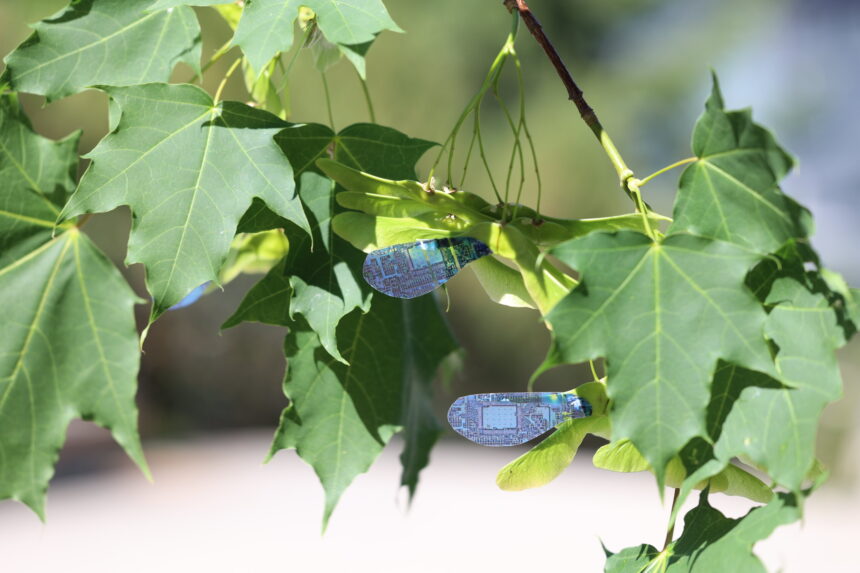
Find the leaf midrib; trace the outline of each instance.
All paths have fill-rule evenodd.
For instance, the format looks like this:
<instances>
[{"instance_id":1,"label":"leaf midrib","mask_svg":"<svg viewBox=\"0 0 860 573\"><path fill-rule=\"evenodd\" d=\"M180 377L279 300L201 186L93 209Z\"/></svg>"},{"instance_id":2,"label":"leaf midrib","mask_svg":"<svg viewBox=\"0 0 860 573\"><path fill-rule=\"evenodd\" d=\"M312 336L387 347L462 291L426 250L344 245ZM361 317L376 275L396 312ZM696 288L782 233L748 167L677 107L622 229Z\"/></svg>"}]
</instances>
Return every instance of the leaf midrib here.
<instances>
[{"instance_id":1,"label":"leaf midrib","mask_svg":"<svg viewBox=\"0 0 860 573\"><path fill-rule=\"evenodd\" d=\"M79 48L63 54L53 59L44 61L38 65L32 67L17 75L18 79L26 76L44 67L92 48L98 45L106 42L156 16L160 15L165 11L160 11L147 14L141 18L92 43L84 45ZM36 31L43 30L44 27L38 27Z\"/></svg>"},{"instance_id":2,"label":"leaf midrib","mask_svg":"<svg viewBox=\"0 0 860 573\"><path fill-rule=\"evenodd\" d=\"M97 347L100 364L106 381L116 407L115 411L119 413L123 424L123 428L129 428L129 423L126 410L122 405L116 389L116 383L113 375L108 365L109 363L91 306L91 299L82 270L79 241L81 240L80 233L77 233L71 237L70 243L74 243L74 256L76 268L76 274L84 303L84 307L87 317L87 323L92 333L92 339Z\"/></svg>"},{"instance_id":3,"label":"leaf midrib","mask_svg":"<svg viewBox=\"0 0 860 573\"><path fill-rule=\"evenodd\" d=\"M212 138L214 130L213 126L208 126L206 140L204 146L199 169L197 174L197 178L194 184L191 202L187 210L185 220L182 225L182 231L176 249L176 256L173 257L173 263L170 267L170 272L165 282L165 286L161 290L163 294L169 291L174 274L179 265L179 256L183 250L183 244L188 230L190 226L191 215L194 211L197 198L201 188L202 177L206 166ZM208 112L211 118L210 121L215 118L217 109L213 107Z\"/></svg>"},{"instance_id":4,"label":"leaf midrib","mask_svg":"<svg viewBox=\"0 0 860 573\"><path fill-rule=\"evenodd\" d=\"M701 164L708 168L715 170L749 195L757 201L765 205L768 209L772 211L787 223L791 223L791 219L783 210L764 198L762 194L739 180L731 174L715 164L710 162L706 159L701 159Z\"/></svg>"},{"instance_id":5,"label":"leaf midrib","mask_svg":"<svg viewBox=\"0 0 860 573\"><path fill-rule=\"evenodd\" d=\"M17 377L25 361L33 336L36 331L36 326L40 321L46 306L48 297L61 265L72 241L67 241L54 264L48 279L45 283L35 314L28 329L17 360L12 372L6 379L9 383L0 399L0 411L2 411L13 387L18 379ZM50 241L43 247L32 252L33 256L46 250L61 238L66 238L64 234ZM6 273L14 264L0 270L0 275Z\"/></svg>"},{"instance_id":6,"label":"leaf midrib","mask_svg":"<svg viewBox=\"0 0 860 573\"><path fill-rule=\"evenodd\" d=\"M0 217L5 217L9 219L17 220L48 228L55 228L55 222L7 211L0 209Z\"/></svg>"},{"instance_id":7,"label":"leaf midrib","mask_svg":"<svg viewBox=\"0 0 860 573\"><path fill-rule=\"evenodd\" d=\"M87 201L116 179L124 175L151 154L162 147L165 143L184 131L198 123L209 115L211 115L216 108L207 105L206 111L178 129L170 133L156 144L145 151L132 162L114 175L94 188L87 196L77 201L79 203ZM199 107L199 104L190 104L195 106ZM61 216L65 215L65 208L64 211Z\"/></svg>"}]
</instances>

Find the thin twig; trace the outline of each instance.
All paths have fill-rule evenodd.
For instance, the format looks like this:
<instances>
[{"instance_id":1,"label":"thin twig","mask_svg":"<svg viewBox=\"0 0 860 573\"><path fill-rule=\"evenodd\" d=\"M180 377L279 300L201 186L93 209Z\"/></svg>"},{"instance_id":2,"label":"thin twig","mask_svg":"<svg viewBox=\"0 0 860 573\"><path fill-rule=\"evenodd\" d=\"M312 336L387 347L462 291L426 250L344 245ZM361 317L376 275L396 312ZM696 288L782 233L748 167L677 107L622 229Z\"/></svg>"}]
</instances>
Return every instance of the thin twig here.
<instances>
[{"instance_id":1,"label":"thin twig","mask_svg":"<svg viewBox=\"0 0 860 573\"><path fill-rule=\"evenodd\" d=\"M574 102L582 118L595 135L615 168L622 186L626 192L630 192L627 185L629 179L633 178L633 172L627 166L616 147L598 119L596 114L586 101L583 93L572 77L557 51L546 35L541 25L528 6L525 0L504 0L505 7L512 12L516 10L525 23L531 33L545 52L556 70L566 89L570 100Z\"/></svg>"},{"instance_id":2,"label":"thin twig","mask_svg":"<svg viewBox=\"0 0 860 573\"><path fill-rule=\"evenodd\" d=\"M603 129L594 111L585 100L583 92L573 79L554 46L547 37L540 23L531 11L525 0L504 0L505 5L509 11L517 10L531 33L544 50L555 68L567 91L570 100L574 102L582 118L599 138Z\"/></svg>"}]
</instances>

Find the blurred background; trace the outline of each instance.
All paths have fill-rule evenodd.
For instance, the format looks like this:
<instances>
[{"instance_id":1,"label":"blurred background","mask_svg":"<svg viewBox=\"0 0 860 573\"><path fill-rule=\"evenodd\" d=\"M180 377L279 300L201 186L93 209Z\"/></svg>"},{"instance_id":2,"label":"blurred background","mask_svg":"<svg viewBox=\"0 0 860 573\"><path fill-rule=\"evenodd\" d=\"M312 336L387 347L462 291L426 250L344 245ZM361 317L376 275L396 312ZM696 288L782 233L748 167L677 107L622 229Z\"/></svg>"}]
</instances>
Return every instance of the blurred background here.
<instances>
[{"instance_id":1,"label":"blurred background","mask_svg":"<svg viewBox=\"0 0 860 573\"><path fill-rule=\"evenodd\" d=\"M397 498L399 442L343 496L325 539L318 536L323 494L311 469L289 451L260 466L285 400L280 388L284 367L281 330L254 324L218 331L257 277L243 277L186 309L165 315L150 331L141 365L139 403L144 444L156 481L149 485L101 429L74 422L49 493L47 526L14 501L0 503L1 568L12 571L87 570L253 570L294 567L307 572L347 566L357 571L458 571L477 566L507 571L549 563L527 550L548 542L566 544L557 567L587 571L600 569L603 557L598 538L615 550L645 541L659 545L666 516L649 475L623 476L595 470L584 455L558 480L539 490L514 494L500 493L494 483L496 470L525 450L486 451L451 435L440 440L408 516ZM817 222L814 243L826 265L860 286L860 237L856 134L860 132L860 3L850 0L531 0L530 4L627 161L640 177L690 155L689 136L710 89L710 68L718 72L728 108L753 107L755 119L770 128L799 162L783 189L812 210ZM368 81L379 122L424 139L443 141L507 36L511 19L498 0L385 1L404 34L383 33L368 55ZM545 56L523 26L517 46L524 68L529 125L536 143L543 183L542 211L559 217L595 217L630 211L629 201L618 189L615 173L571 103ZM856 340L840 352L845 386L844 399L826 409L819 436L820 455L832 472L831 480L810 500L805 522L783 529L761 547L770 570L845 570L859 527L848 518L860 508L860 425L854 412L860 397L860 343ZM545 353L548 337L533 311L496 306L487 300L470 272L451 282L449 320L466 353L462 373L436 393L440 418L456 396L482 391L520 390ZM94 90L46 105L43 97L23 96L23 104L37 131L54 139L82 129L81 153L89 150L107 133L107 100ZM8 53L29 35L28 25L63 8L64 0L0 1L0 56ZM327 122L320 76L307 53L299 58L291 76L292 122ZM123 268L130 214L124 209L94 218L85 228L122 268L138 293L144 295L142 268ZM336 128L369 119L355 71L343 61L329 72ZM504 175L512 142L503 116L489 99L483 117L484 136L493 171ZM229 37L229 29L212 9L200 8L205 60ZM646 200L668 215L680 170L660 177L645 188ZM540 379L539 390L565 390L591 378L584 370L573 367L554 370ZM464 188L491 198L491 188L475 164ZM742 500L715 495L714 505L739 516L750 507ZM208 72L205 86L212 91L232 59L227 56ZM246 99L239 74L228 85L224 98ZM523 203L535 204L535 186L529 181ZM190 69L176 69L174 81L190 79ZM419 165L419 175L426 175L433 151Z\"/></svg>"}]
</instances>

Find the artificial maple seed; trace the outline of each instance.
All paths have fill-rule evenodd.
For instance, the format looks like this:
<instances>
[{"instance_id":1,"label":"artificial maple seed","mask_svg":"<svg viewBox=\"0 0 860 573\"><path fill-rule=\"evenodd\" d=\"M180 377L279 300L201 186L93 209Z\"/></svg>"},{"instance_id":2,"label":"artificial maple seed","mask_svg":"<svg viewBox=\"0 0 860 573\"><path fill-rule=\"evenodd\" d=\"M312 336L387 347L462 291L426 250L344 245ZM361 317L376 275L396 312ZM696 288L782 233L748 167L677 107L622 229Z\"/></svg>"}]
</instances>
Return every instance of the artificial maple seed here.
<instances>
[{"instance_id":1,"label":"artificial maple seed","mask_svg":"<svg viewBox=\"0 0 860 573\"><path fill-rule=\"evenodd\" d=\"M450 407L447 417L449 423L456 432L479 445L498 447L520 445L543 434L567 420L588 417L592 412L591 404L586 400L572 393L527 392L523 393L495 393L468 395L458 398Z\"/></svg>"},{"instance_id":2,"label":"artificial maple seed","mask_svg":"<svg viewBox=\"0 0 860 573\"><path fill-rule=\"evenodd\" d=\"M377 291L396 298L409 299L429 293L445 283L469 263L492 253L489 247L479 240L469 237L455 237L418 241L386 247L369 253L363 265L363 277Z\"/></svg>"}]
</instances>

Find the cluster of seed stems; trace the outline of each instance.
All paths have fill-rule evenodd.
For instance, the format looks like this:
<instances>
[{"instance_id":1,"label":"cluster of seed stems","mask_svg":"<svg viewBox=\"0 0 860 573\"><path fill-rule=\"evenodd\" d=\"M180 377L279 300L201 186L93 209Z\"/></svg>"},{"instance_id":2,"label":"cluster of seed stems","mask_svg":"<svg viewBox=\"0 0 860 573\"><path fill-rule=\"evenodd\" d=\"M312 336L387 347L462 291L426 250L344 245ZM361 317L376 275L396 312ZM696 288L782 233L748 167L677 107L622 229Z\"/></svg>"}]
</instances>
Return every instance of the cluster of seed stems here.
<instances>
[{"instance_id":1,"label":"cluster of seed stems","mask_svg":"<svg viewBox=\"0 0 860 573\"><path fill-rule=\"evenodd\" d=\"M522 139L525 138L536 181L537 191L536 211L540 217L542 185L535 146L526 121L525 90L521 64L515 46L520 18L544 50L566 89L570 100L575 104L583 120L595 135L617 173L621 187L632 200L635 210L641 215L644 229L651 239L657 241L660 233L654 227L650 216L652 212L641 196L641 187L661 174L696 160L693 156L667 166L641 179L636 178L569 72L563 61L525 0L503 0L503 4L513 15L511 30L491 65L478 91L467 104L441 148L427 176L428 185L432 184L433 176L447 151L447 185L453 186L454 161L457 140L463 126L471 114L473 120L472 131L457 188L464 185L475 147L497 200L502 207L502 221L507 220L507 209L511 207L514 218L526 183L526 158ZM490 93L494 96L514 137L505 179L504 194L500 192L488 161L481 129L481 108L484 98ZM275 60L281 76L280 84L275 87L275 92L280 98L288 86L288 79L303 46L307 45L316 24L312 22L305 27L304 34L286 66L279 54ZM500 93L500 83L507 60L512 60L515 69L518 92L518 107L516 120ZM209 60L188 82L202 81L202 75L235 47L229 40L216 50ZM228 80L241 63L248 69L249 64L244 57L238 57L225 72L215 92L214 101L217 105ZM324 71L321 76L330 126L335 129L330 93ZM359 77L371 122L376 123L376 117L366 81ZM519 173L513 205L509 202L514 172L517 168ZM669 524L664 545L664 554L673 540L673 523ZM600 380L594 362L590 361L591 372L596 382ZM676 488L672 505L673 510L679 492ZM266 102L253 102L264 106ZM269 65L270 75L274 66Z\"/></svg>"}]
</instances>

